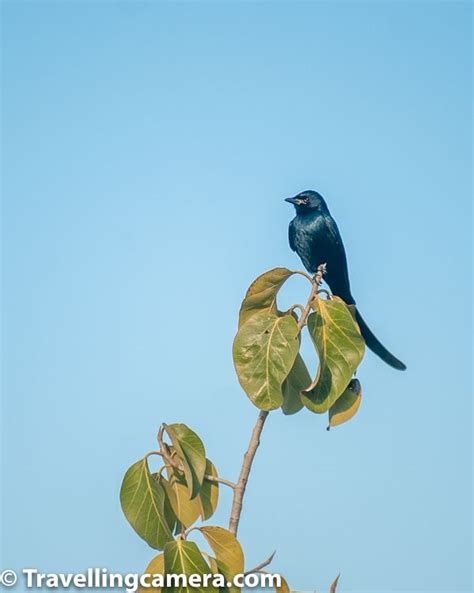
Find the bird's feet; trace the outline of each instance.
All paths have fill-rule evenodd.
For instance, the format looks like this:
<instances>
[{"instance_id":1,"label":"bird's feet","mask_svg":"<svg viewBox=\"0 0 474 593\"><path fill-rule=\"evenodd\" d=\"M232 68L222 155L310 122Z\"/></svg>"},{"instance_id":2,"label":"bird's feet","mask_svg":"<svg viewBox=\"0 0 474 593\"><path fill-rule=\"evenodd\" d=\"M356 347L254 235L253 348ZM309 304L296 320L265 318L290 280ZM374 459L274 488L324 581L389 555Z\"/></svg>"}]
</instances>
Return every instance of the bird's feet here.
<instances>
[{"instance_id":1,"label":"bird's feet","mask_svg":"<svg viewBox=\"0 0 474 593\"><path fill-rule=\"evenodd\" d=\"M319 265L317 270L313 277L313 282L315 282L318 286L321 285L322 280L323 276L326 272L326 263L324 263Z\"/></svg>"}]
</instances>

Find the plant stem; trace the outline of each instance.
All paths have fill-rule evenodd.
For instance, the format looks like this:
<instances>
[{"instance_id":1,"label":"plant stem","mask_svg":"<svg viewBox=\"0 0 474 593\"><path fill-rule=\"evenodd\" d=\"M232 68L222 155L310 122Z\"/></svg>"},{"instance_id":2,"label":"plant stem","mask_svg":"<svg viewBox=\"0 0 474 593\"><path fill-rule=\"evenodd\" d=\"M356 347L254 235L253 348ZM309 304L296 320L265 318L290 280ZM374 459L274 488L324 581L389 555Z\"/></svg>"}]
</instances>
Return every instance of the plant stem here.
<instances>
[{"instance_id":1,"label":"plant stem","mask_svg":"<svg viewBox=\"0 0 474 593\"><path fill-rule=\"evenodd\" d=\"M230 518L229 523L229 530L235 535L237 534L245 491L254 458L260 442L260 438L263 428L265 422L269 412L262 410L259 414L251 436L247 451L244 455L243 462L239 477L235 486Z\"/></svg>"},{"instance_id":2,"label":"plant stem","mask_svg":"<svg viewBox=\"0 0 474 593\"><path fill-rule=\"evenodd\" d=\"M236 488L236 484L226 479L219 477L206 474L205 474L204 478L208 481L218 483L220 483L234 489Z\"/></svg>"},{"instance_id":3,"label":"plant stem","mask_svg":"<svg viewBox=\"0 0 474 593\"><path fill-rule=\"evenodd\" d=\"M312 279L312 286L309 298L301 316L298 322L298 327L300 331L304 326L311 311L313 301L317 296L320 284L323 276L326 270L326 264L324 263L319 266L317 271L315 275Z\"/></svg>"}]
</instances>

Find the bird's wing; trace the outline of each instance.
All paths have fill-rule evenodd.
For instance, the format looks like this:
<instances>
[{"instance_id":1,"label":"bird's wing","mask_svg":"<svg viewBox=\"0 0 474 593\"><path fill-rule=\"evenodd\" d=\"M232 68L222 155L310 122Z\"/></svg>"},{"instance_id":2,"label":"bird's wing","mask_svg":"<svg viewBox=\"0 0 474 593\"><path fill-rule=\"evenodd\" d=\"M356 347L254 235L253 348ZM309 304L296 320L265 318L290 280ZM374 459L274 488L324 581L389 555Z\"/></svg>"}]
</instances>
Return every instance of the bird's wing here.
<instances>
[{"instance_id":1,"label":"bird's wing","mask_svg":"<svg viewBox=\"0 0 474 593\"><path fill-rule=\"evenodd\" d=\"M340 250L341 248L344 252L344 248L341 236L339 230L335 221L330 215L326 215L324 218L327 230L332 240L337 246Z\"/></svg>"},{"instance_id":2,"label":"bird's wing","mask_svg":"<svg viewBox=\"0 0 474 593\"><path fill-rule=\"evenodd\" d=\"M289 225L288 235L290 247L293 251L296 251L295 240L294 242L295 231L293 221L291 221Z\"/></svg>"},{"instance_id":3,"label":"bird's wing","mask_svg":"<svg viewBox=\"0 0 474 593\"><path fill-rule=\"evenodd\" d=\"M331 216L327 215L325 218L325 225L332 244L331 254L332 254L331 260L328 264L327 276L326 277L327 281L330 286L333 293L341 297L346 303L350 304L354 302L351 294L347 260L344 246L337 224Z\"/></svg>"}]
</instances>

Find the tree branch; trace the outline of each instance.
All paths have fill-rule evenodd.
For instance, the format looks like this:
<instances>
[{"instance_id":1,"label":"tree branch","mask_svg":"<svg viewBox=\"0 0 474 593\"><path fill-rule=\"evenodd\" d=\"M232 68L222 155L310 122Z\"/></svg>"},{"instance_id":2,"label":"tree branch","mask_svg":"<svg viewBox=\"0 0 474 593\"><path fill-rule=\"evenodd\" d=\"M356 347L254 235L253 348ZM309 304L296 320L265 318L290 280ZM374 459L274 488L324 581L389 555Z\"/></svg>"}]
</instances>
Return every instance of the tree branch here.
<instances>
[{"instance_id":1,"label":"tree branch","mask_svg":"<svg viewBox=\"0 0 474 593\"><path fill-rule=\"evenodd\" d=\"M267 560L264 561L252 569L248 570L243 574L246 575L262 571L262 569L269 565L272 561L274 557L276 552L274 551Z\"/></svg>"},{"instance_id":2,"label":"tree branch","mask_svg":"<svg viewBox=\"0 0 474 593\"><path fill-rule=\"evenodd\" d=\"M265 411L261 411L258 416L255 426L252 433L248 448L244 456L242 466L238 480L235 487L229 523L229 529L235 536L237 533L241 513L244 494L254 458L260 442L260 438L263 428L265 422L269 412Z\"/></svg>"},{"instance_id":3,"label":"tree branch","mask_svg":"<svg viewBox=\"0 0 474 593\"><path fill-rule=\"evenodd\" d=\"M242 466L237 483L218 477L205 474L205 479L212 482L222 483L233 489L234 493L229 523L229 531L235 535L237 534L243 504L243 500L252 465L255 455L260 443L260 437L267 417L270 412L264 411L260 411L255 425L253 430L247 450L244 455ZM310 295L304 308L300 305L294 305L292 309L300 308L302 312L298 324L299 332L303 328L311 311L313 301L317 297L321 281L326 269L326 264L324 263L318 266L316 274L312 277L304 272L296 272L309 279L312 285ZM163 440L164 432L164 428L162 425L159 430L157 438L160 446L160 452L158 452L168 464L178 471L183 472L183 468L181 464L176 463L172 457L168 446ZM269 559L253 569L251 572L257 572L269 564L273 558L273 554Z\"/></svg>"}]
</instances>

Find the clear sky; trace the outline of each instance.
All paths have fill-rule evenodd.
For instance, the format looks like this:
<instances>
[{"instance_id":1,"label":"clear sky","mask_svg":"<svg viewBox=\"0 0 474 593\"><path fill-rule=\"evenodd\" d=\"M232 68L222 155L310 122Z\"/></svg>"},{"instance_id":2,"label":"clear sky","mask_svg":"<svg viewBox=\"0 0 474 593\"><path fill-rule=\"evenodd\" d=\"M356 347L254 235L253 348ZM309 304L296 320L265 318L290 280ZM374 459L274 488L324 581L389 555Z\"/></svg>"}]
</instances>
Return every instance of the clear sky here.
<instances>
[{"instance_id":1,"label":"clear sky","mask_svg":"<svg viewBox=\"0 0 474 593\"><path fill-rule=\"evenodd\" d=\"M287 225L294 212L282 199L306 188L318 189L326 198L346 243L354 295L364 316L380 338L409 366L406 373L395 372L369 352L358 373L364 395L360 412L351 423L326 433L326 418L305 412L289 418L273 412L266 426L245 502L240 534L251 567L277 549L273 568L286 575L293 589L324 590L339 571L342 591L468 591L471 583L471 384L470 25L470 4L448 2L240 3L3 2L3 568L31 566L63 572L97 566L116 571L140 571L155 553L133 532L120 512L118 493L124 470L153 447L160 422L185 421L200 434L221 475L234 480L257 412L237 384L230 353L240 301L252 278L274 266L302 267L287 245ZM295 279L283 295L283 305L304 299L305 284ZM230 497L225 492L216 521L226 524Z\"/></svg>"}]
</instances>

